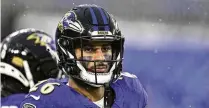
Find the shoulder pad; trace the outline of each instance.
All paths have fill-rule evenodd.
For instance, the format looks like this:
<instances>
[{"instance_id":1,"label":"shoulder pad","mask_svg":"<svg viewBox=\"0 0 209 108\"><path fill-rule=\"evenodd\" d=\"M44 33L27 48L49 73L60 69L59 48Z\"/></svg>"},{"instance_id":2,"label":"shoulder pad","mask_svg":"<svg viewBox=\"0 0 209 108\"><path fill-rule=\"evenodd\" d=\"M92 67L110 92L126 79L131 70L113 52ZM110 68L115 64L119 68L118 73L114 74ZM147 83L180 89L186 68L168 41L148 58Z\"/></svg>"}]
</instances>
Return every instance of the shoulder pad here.
<instances>
[{"instance_id":1,"label":"shoulder pad","mask_svg":"<svg viewBox=\"0 0 209 108\"><path fill-rule=\"evenodd\" d=\"M131 78L137 78L137 76L128 72L123 72L122 71L121 76L123 76Z\"/></svg>"},{"instance_id":2,"label":"shoulder pad","mask_svg":"<svg viewBox=\"0 0 209 108\"><path fill-rule=\"evenodd\" d=\"M127 107L133 107L135 108L137 106L139 108L144 108L145 105L146 107L147 101L147 94L140 81L137 77L136 75L135 75L127 72L123 72L122 71L121 76L115 83L114 82L112 86L115 91L117 91L118 95L123 95L124 97L124 102L126 103L124 107L126 108ZM131 97L134 100L130 100Z\"/></svg>"}]
</instances>

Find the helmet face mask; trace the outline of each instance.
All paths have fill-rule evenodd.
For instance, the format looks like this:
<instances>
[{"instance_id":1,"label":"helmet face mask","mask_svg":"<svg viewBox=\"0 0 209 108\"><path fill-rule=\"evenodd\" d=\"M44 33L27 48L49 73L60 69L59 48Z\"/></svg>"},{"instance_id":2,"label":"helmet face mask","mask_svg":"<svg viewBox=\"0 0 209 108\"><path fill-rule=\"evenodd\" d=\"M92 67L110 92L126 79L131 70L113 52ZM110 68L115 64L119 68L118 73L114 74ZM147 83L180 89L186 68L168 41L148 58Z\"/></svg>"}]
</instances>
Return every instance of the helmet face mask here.
<instances>
[{"instance_id":1,"label":"helmet face mask","mask_svg":"<svg viewBox=\"0 0 209 108\"><path fill-rule=\"evenodd\" d=\"M99 35L101 36L82 36L74 38L70 38L66 36L62 36L57 40L58 44L58 50L60 58L60 66L63 71L67 73L71 77L79 79L93 86L97 87L102 85L106 83L109 83L115 81L119 77L121 69L122 69L121 62L122 64L123 46L124 41L123 37L119 36L105 36ZM95 53L85 54L87 53L89 49L91 51L95 46L103 48L103 47L109 49L108 53L102 53L104 58L102 59L93 59L93 55L95 55ZM106 68L104 69L97 69L99 68Z\"/></svg>"}]
</instances>

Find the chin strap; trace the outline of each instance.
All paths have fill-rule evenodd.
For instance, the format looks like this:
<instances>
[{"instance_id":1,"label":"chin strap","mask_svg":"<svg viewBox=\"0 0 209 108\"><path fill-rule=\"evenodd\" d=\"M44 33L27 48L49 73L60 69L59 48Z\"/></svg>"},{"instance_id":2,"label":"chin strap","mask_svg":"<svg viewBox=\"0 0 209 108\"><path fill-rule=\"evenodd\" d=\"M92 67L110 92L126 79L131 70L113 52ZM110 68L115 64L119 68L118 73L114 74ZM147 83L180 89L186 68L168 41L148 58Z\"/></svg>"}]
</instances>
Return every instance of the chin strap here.
<instances>
[{"instance_id":1,"label":"chin strap","mask_svg":"<svg viewBox=\"0 0 209 108\"><path fill-rule=\"evenodd\" d=\"M104 95L104 108L111 108L111 107L114 102L115 96L114 92L111 88L109 83L106 83L104 86L105 90Z\"/></svg>"}]
</instances>

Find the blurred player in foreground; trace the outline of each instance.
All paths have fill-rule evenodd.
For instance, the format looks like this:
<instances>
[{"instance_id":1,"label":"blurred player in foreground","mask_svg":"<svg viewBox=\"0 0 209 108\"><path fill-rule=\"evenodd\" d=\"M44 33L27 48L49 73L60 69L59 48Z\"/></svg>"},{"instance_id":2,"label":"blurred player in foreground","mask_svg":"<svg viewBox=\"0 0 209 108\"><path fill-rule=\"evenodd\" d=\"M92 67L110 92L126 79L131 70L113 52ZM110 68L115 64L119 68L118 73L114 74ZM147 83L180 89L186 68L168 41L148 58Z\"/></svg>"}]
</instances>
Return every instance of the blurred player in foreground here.
<instances>
[{"instance_id":1,"label":"blurred player in foreground","mask_svg":"<svg viewBox=\"0 0 209 108\"><path fill-rule=\"evenodd\" d=\"M36 85L31 89L29 94L26 98L21 105L22 108L99 108L145 108L147 104L147 94L139 81L135 75L126 72L122 72L122 64L124 48L124 38L121 34L121 32L116 21L111 14L110 14L102 8L98 6L94 5L80 5L75 7L65 14L61 21L59 22L56 33L56 41L57 51L59 58L59 66L61 70L67 74L70 78L67 84L62 82L62 81L51 79L43 81Z\"/></svg>"},{"instance_id":2,"label":"blurred player in foreground","mask_svg":"<svg viewBox=\"0 0 209 108\"><path fill-rule=\"evenodd\" d=\"M24 96L28 93L30 88L31 88L39 81L50 78L57 78L58 76L58 69L57 64L52 54L47 51L47 48L54 50L55 50L55 46L54 42L51 37L47 34L41 31L33 29L22 29L11 34L4 39L1 44L1 50L0 48L1 54L0 70L1 78L1 107L4 108L18 108L16 107L20 105L20 103L24 98Z\"/></svg>"}]
</instances>

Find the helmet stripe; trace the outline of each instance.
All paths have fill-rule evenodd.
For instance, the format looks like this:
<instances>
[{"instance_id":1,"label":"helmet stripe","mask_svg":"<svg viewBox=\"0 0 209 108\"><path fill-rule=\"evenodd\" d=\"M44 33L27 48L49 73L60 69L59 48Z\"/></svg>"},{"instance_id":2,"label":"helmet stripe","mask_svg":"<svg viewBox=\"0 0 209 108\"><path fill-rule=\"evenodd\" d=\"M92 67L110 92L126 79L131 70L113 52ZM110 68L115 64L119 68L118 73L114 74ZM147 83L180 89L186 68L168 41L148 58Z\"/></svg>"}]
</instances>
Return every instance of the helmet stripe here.
<instances>
[{"instance_id":1,"label":"helmet stripe","mask_svg":"<svg viewBox=\"0 0 209 108\"><path fill-rule=\"evenodd\" d=\"M103 20L104 24L109 24L107 22L107 18L102 9L100 8L98 8L100 13L101 13Z\"/></svg>"},{"instance_id":2,"label":"helmet stripe","mask_svg":"<svg viewBox=\"0 0 209 108\"><path fill-rule=\"evenodd\" d=\"M103 8L98 8L98 9L101 14L104 24L108 24L108 20L106 15L102 9ZM105 31L109 31L110 27L109 29L109 26L105 26Z\"/></svg>"},{"instance_id":3,"label":"helmet stripe","mask_svg":"<svg viewBox=\"0 0 209 108\"><path fill-rule=\"evenodd\" d=\"M98 22L94 12L92 8L90 8L90 11L93 22L93 24L96 24L97 26ZM98 27L96 26L94 26L93 29L94 31L98 31Z\"/></svg>"}]
</instances>

